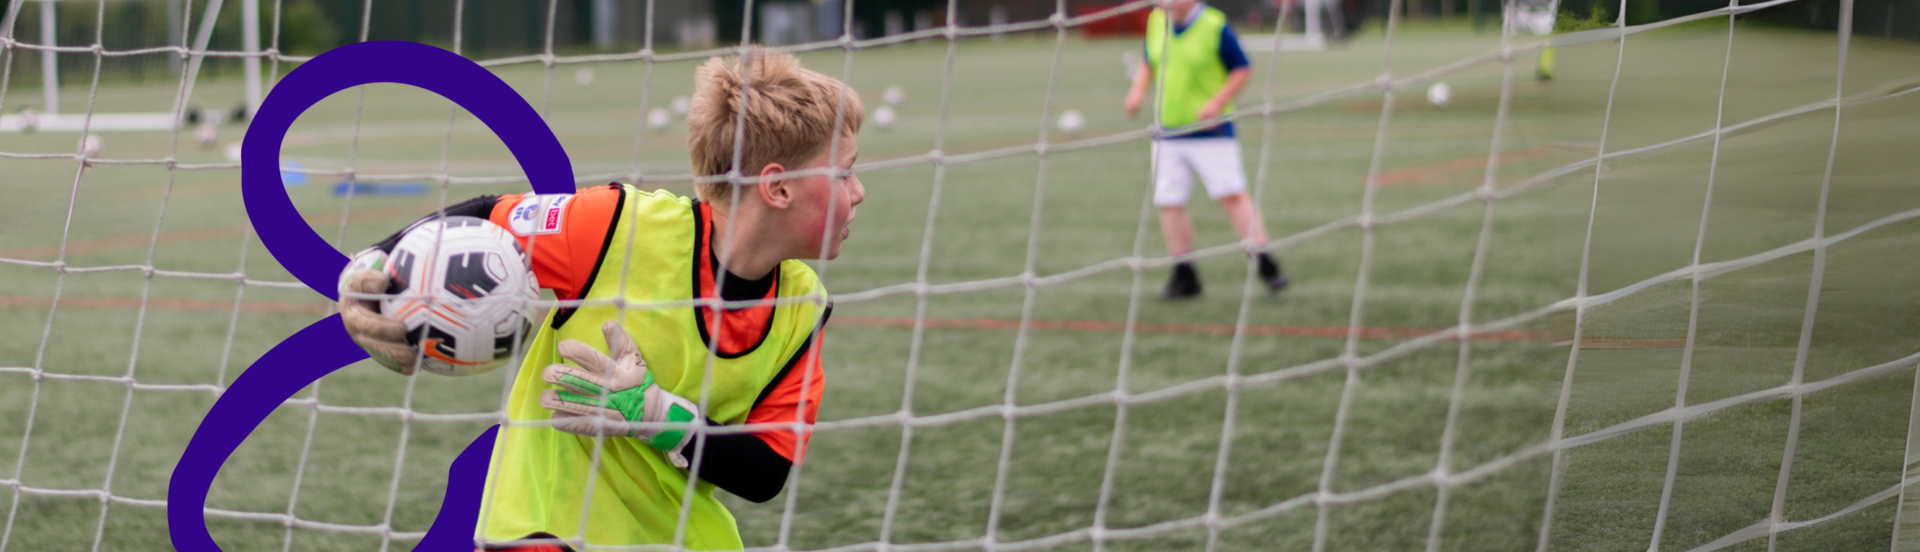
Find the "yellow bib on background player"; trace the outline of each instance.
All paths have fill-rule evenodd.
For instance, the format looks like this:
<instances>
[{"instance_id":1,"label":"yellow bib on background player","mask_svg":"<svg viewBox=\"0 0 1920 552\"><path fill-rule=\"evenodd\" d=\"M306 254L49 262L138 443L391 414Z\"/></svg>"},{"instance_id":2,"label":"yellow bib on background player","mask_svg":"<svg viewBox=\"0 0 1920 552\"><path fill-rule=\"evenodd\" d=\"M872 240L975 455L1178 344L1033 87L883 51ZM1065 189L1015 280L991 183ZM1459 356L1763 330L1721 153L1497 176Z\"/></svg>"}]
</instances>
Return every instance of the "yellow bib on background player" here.
<instances>
[{"instance_id":1,"label":"yellow bib on background player","mask_svg":"<svg viewBox=\"0 0 1920 552\"><path fill-rule=\"evenodd\" d=\"M1224 87L1228 71L1220 56L1222 30L1227 24L1227 16L1213 7L1201 6L1189 25L1177 33L1171 33L1165 9L1157 8L1150 13L1146 34L1147 59L1160 79L1160 127L1168 129L1194 124L1199 121L1198 111ZM1233 113L1230 102L1222 108L1222 115Z\"/></svg>"}]
</instances>

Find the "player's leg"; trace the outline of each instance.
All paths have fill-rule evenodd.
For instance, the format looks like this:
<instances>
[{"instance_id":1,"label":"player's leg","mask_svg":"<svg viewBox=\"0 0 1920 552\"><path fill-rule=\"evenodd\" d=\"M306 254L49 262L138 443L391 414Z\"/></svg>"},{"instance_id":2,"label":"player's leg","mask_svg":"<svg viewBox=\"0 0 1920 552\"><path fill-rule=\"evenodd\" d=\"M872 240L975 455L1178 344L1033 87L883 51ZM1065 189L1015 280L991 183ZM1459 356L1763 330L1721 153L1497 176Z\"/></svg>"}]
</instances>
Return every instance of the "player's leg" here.
<instances>
[{"instance_id":1,"label":"player's leg","mask_svg":"<svg viewBox=\"0 0 1920 552\"><path fill-rule=\"evenodd\" d=\"M1243 240L1256 246L1264 245L1268 238L1261 215L1246 190L1246 184L1239 145L1234 138L1199 140L1192 152L1191 163L1202 179L1211 198L1220 204L1236 234ZM1288 283L1277 262L1264 250L1255 254L1259 276L1270 292L1284 288Z\"/></svg>"},{"instance_id":2,"label":"player's leg","mask_svg":"<svg viewBox=\"0 0 1920 552\"><path fill-rule=\"evenodd\" d=\"M1192 180L1192 169L1180 153L1188 140L1155 140L1152 145L1152 158L1155 189L1154 202L1159 211L1161 227L1169 255L1181 255L1192 251L1192 229L1185 205L1190 195ZM1170 280L1160 296L1164 299L1177 299L1194 297L1201 293L1201 285L1196 271L1190 261L1175 264Z\"/></svg>"}]
</instances>

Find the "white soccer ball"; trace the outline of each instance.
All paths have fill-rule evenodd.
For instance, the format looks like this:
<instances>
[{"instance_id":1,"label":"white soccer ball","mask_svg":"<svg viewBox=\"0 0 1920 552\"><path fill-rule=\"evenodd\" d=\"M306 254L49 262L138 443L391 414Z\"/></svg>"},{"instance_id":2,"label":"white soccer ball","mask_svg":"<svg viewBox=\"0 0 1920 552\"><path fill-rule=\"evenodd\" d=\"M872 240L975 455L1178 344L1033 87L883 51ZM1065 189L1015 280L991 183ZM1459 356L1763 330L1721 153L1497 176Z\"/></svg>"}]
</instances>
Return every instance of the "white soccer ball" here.
<instances>
[{"instance_id":1,"label":"white soccer ball","mask_svg":"<svg viewBox=\"0 0 1920 552\"><path fill-rule=\"evenodd\" d=\"M88 134L81 141L80 148L83 156L91 158L96 156L103 150L103 143L101 139L98 135Z\"/></svg>"},{"instance_id":2,"label":"white soccer ball","mask_svg":"<svg viewBox=\"0 0 1920 552\"><path fill-rule=\"evenodd\" d=\"M231 162L240 162L242 158L243 147L241 141L236 141L226 145L224 149L224 154L226 159Z\"/></svg>"},{"instance_id":3,"label":"white soccer ball","mask_svg":"<svg viewBox=\"0 0 1920 552\"><path fill-rule=\"evenodd\" d=\"M675 115L685 116L689 111L690 107L690 102L687 96L677 96L672 99L670 107Z\"/></svg>"},{"instance_id":4,"label":"white soccer ball","mask_svg":"<svg viewBox=\"0 0 1920 552\"><path fill-rule=\"evenodd\" d=\"M895 121L895 113L891 106L883 105L876 109L873 115L873 121L876 126L881 129L887 129L891 128Z\"/></svg>"},{"instance_id":5,"label":"white soccer ball","mask_svg":"<svg viewBox=\"0 0 1920 552\"><path fill-rule=\"evenodd\" d=\"M1084 126L1084 118L1078 110L1074 109L1067 109L1057 118L1057 127L1061 132L1070 133L1076 132Z\"/></svg>"},{"instance_id":6,"label":"white soccer ball","mask_svg":"<svg viewBox=\"0 0 1920 552\"><path fill-rule=\"evenodd\" d=\"M577 85L584 87L588 87L593 84L595 77L594 71L589 67L580 67L574 74L574 79Z\"/></svg>"},{"instance_id":7,"label":"white soccer ball","mask_svg":"<svg viewBox=\"0 0 1920 552\"><path fill-rule=\"evenodd\" d=\"M1432 85L1427 92L1427 98L1431 104L1437 107L1444 107L1450 102L1450 88L1445 82L1440 82Z\"/></svg>"},{"instance_id":8,"label":"white soccer ball","mask_svg":"<svg viewBox=\"0 0 1920 552\"><path fill-rule=\"evenodd\" d=\"M39 116L36 110L30 108L21 110L22 132L32 132L36 130L39 124Z\"/></svg>"},{"instance_id":9,"label":"white soccer ball","mask_svg":"<svg viewBox=\"0 0 1920 552\"><path fill-rule=\"evenodd\" d=\"M538 283L528 267L528 256L505 228L476 217L448 217L442 220L427 222L407 231L392 251L385 266L393 282L388 292L394 296L382 300L382 313L399 320L407 327L407 341L423 353L421 367L431 373L454 376L475 375L493 370L510 361L517 343L533 332L531 326L537 315L530 302L538 299Z\"/></svg>"},{"instance_id":10,"label":"white soccer ball","mask_svg":"<svg viewBox=\"0 0 1920 552\"><path fill-rule=\"evenodd\" d=\"M897 105L903 102L906 97L906 91L899 85L889 86L882 91L882 98L885 103L891 105Z\"/></svg>"},{"instance_id":11,"label":"white soccer ball","mask_svg":"<svg viewBox=\"0 0 1920 552\"><path fill-rule=\"evenodd\" d=\"M671 124L673 118L666 109L658 108L654 108L649 111L647 118L647 124L650 129L655 130L660 130L664 129Z\"/></svg>"},{"instance_id":12,"label":"white soccer ball","mask_svg":"<svg viewBox=\"0 0 1920 552\"><path fill-rule=\"evenodd\" d=\"M203 123L196 128L196 137L198 142L202 149L211 149L216 145L217 139L217 130L213 125Z\"/></svg>"}]
</instances>

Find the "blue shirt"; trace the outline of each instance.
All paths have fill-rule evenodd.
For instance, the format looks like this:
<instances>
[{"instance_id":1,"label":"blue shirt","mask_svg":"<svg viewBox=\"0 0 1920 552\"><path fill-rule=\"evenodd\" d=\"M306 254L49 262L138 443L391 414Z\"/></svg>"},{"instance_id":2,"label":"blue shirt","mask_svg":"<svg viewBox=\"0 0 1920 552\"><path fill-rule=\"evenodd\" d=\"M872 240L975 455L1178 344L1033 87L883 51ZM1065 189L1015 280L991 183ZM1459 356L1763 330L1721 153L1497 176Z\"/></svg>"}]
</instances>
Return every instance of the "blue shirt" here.
<instances>
[{"instance_id":1,"label":"blue shirt","mask_svg":"<svg viewBox=\"0 0 1920 552\"><path fill-rule=\"evenodd\" d=\"M1229 73L1249 66L1250 62L1240 44L1230 24L1222 27L1219 43L1219 58ZM1167 136L1160 139L1232 138L1236 136L1232 122L1227 122L1213 128L1175 136ZM1201 4L1194 7L1186 19L1174 23L1174 35L1179 36L1196 19L1205 6Z\"/></svg>"}]
</instances>

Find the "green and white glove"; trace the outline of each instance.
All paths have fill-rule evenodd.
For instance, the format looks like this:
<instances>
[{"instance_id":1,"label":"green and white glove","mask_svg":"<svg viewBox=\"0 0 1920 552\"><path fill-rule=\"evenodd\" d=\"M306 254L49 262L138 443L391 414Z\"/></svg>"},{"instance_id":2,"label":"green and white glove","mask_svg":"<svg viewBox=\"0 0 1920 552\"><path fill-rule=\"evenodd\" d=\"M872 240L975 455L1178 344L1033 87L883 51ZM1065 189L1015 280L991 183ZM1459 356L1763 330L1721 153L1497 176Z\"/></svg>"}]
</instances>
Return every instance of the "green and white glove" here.
<instances>
[{"instance_id":1,"label":"green and white glove","mask_svg":"<svg viewBox=\"0 0 1920 552\"><path fill-rule=\"evenodd\" d=\"M399 374L410 375L415 371L419 355L419 351L407 342L405 325L397 319L381 314L378 300L351 298L345 292L355 292L365 294L386 294L392 282L386 267L387 253L376 248L369 248L354 255L341 275L339 308L343 323L352 339L378 363Z\"/></svg>"},{"instance_id":2,"label":"green and white glove","mask_svg":"<svg viewBox=\"0 0 1920 552\"><path fill-rule=\"evenodd\" d=\"M569 339L557 345L561 357L578 365L552 364L543 371L543 380L562 388L542 391L541 406L553 411L553 426L558 430L584 436L622 436L640 440L656 450L663 451L676 467L687 468L689 463L683 452L690 441L689 430L684 427L630 427L630 423L690 423L702 417L697 405L658 386L633 341L619 323L610 321L602 326L611 357L583 342Z\"/></svg>"}]
</instances>

